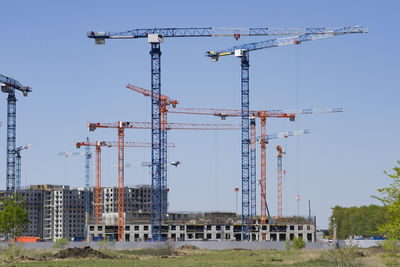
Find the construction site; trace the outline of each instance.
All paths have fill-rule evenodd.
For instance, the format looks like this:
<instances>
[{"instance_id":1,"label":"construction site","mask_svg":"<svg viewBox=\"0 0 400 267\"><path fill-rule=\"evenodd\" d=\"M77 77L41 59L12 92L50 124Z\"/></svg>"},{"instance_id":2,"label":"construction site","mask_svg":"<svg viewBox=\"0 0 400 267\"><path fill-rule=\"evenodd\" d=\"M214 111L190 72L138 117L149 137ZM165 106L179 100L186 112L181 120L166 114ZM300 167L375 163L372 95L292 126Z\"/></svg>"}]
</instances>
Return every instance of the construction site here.
<instances>
[{"instance_id":1,"label":"construction site","mask_svg":"<svg viewBox=\"0 0 400 267\"><path fill-rule=\"evenodd\" d=\"M23 236L38 237L46 241L55 241L61 238L84 241L98 241L105 240L122 242L169 241L251 241L255 242L292 240L296 237L311 242L316 242L316 220L308 201L308 215L290 214L283 210L283 181L286 175L285 164L286 151L282 139L311 134L311 129L300 129L271 133L267 128L267 118L282 119L290 123L296 121L298 116L310 116L317 114L344 113L345 107L278 109L265 109L250 105L250 95L253 90L250 85L250 53L255 58L270 48L279 49L286 46L299 46L310 41L319 42L322 50L324 43L343 35L350 40L354 35L367 33L368 29L361 26L350 26L310 28L216 28L210 27L198 28L141 28L120 32L88 31L86 36L81 36L96 45L114 45L120 40L125 40L135 47L149 46L150 62L145 62L151 76L147 89L137 86L133 76L126 80L126 90L132 93L130 98L151 103L148 111L151 121L103 121L102 114L98 114L98 120L82 123L82 128L87 127L90 135L81 137L81 141L71 140L71 151L58 153L59 158L79 157L85 161L84 172L84 187L71 184L60 184L56 179L49 184L39 184L30 180L22 187L22 154L34 149L35 144L19 146L17 139L16 106L17 96L20 92L25 97L33 95L40 84L31 87L24 83L25 79L16 73L12 75L5 73L0 74L1 91L7 95L7 123L1 127L7 127L7 147L5 190L0 191L0 200L14 193L21 194L26 200L26 208L29 212L30 224ZM236 200L236 211L198 211L178 212L170 203L171 196L181 192L169 190L168 168L176 168L177 173L185 162L185 158L169 162L168 149L180 150L177 140L167 137L168 133L176 130L188 131L239 132L241 138L230 145L240 147L240 185L234 183L226 185L234 192ZM236 75L240 82L230 93L240 95L240 103L231 103L236 109L222 109L218 107L196 108L184 108L177 97L167 94L162 86L161 69L175 67L161 64L163 43L173 39L221 38L232 39L232 46L219 50L208 50L204 47L205 56L215 65L231 56L236 58ZM115 147L114 185L110 186L102 184L102 150ZM140 167L150 170L150 178L146 184L140 184L130 181L135 186L127 186L125 172L128 167ZM147 149L151 158L144 162L131 162L124 151L134 147ZM150 137L150 142L128 138L128 131L144 129ZM194 121L207 120L207 123L188 123L169 118L172 114L185 116ZM115 140L102 140L96 135L103 131L110 131L115 136ZM276 166L267 162L267 151L276 157ZM276 196L273 207L267 200L272 190ZM267 177L267 165L277 174L273 177ZM276 181L276 187L267 186L268 179ZM253 37L263 37L263 41L253 41ZM125 52L129 55L136 53L133 49ZM241 123L226 123L234 122L236 117ZM297 202L301 201L299 192Z\"/></svg>"}]
</instances>

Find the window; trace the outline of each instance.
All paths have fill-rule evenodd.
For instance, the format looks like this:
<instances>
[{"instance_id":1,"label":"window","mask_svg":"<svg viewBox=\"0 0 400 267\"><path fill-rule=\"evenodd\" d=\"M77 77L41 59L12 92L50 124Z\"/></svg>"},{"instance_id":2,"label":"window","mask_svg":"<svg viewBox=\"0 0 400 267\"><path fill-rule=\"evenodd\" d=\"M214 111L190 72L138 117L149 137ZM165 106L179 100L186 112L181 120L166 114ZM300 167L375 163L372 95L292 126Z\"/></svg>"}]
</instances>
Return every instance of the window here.
<instances>
[{"instance_id":1,"label":"window","mask_svg":"<svg viewBox=\"0 0 400 267\"><path fill-rule=\"evenodd\" d=\"M303 230L303 225L298 225L298 230Z\"/></svg>"},{"instance_id":2,"label":"window","mask_svg":"<svg viewBox=\"0 0 400 267\"><path fill-rule=\"evenodd\" d=\"M226 225L225 228L225 230L230 230L230 226L228 225Z\"/></svg>"},{"instance_id":3,"label":"window","mask_svg":"<svg viewBox=\"0 0 400 267\"><path fill-rule=\"evenodd\" d=\"M221 230L221 225L217 225L216 228L217 232L219 230Z\"/></svg>"},{"instance_id":4,"label":"window","mask_svg":"<svg viewBox=\"0 0 400 267\"><path fill-rule=\"evenodd\" d=\"M181 225L180 228L181 231L184 231L185 230L185 226L183 225Z\"/></svg>"},{"instance_id":5,"label":"window","mask_svg":"<svg viewBox=\"0 0 400 267\"><path fill-rule=\"evenodd\" d=\"M206 230L211 230L211 225L207 225L206 228Z\"/></svg>"},{"instance_id":6,"label":"window","mask_svg":"<svg viewBox=\"0 0 400 267\"><path fill-rule=\"evenodd\" d=\"M135 231L139 231L139 226L137 225L135 225L134 228Z\"/></svg>"},{"instance_id":7,"label":"window","mask_svg":"<svg viewBox=\"0 0 400 267\"><path fill-rule=\"evenodd\" d=\"M130 231L130 226L128 225L126 225L125 228L126 231Z\"/></svg>"},{"instance_id":8,"label":"window","mask_svg":"<svg viewBox=\"0 0 400 267\"><path fill-rule=\"evenodd\" d=\"M212 238L212 234L210 233L207 234L207 239L211 239Z\"/></svg>"},{"instance_id":9,"label":"window","mask_svg":"<svg viewBox=\"0 0 400 267\"><path fill-rule=\"evenodd\" d=\"M294 231L294 225L290 225L290 230L293 231Z\"/></svg>"},{"instance_id":10,"label":"window","mask_svg":"<svg viewBox=\"0 0 400 267\"><path fill-rule=\"evenodd\" d=\"M149 227L146 225L144 227L144 231L147 231Z\"/></svg>"},{"instance_id":11,"label":"window","mask_svg":"<svg viewBox=\"0 0 400 267\"><path fill-rule=\"evenodd\" d=\"M216 239L221 239L221 234L219 233L216 234Z\"/></svg>"},{"instance_id":12,"label":"window","mask_svg":"<svg viewBox=\"0 0 400 267\"><path fill-rule=\"evenodd\" d=\"M171 228L171 230L176 230L176 226L174 225L172 225Z\"/></svg>"},{"instance_id":13,"label":"window","mask_svg":"<svg viewBox=\"0 0 400 267\"><path fill-rule=\"evenodd\" d=\"M98 226L97 229L98 231L102 231L102 226Z\"/></svg>"},{"instance_id":14,"label":"window","mask_svg":"<svg viewBox=\"0 0 400 267\"><path fill-rule=\"evenodd\" d=\"M94 226L90 226L90 231L94 231Z\"/></svg>"}]
</instances>

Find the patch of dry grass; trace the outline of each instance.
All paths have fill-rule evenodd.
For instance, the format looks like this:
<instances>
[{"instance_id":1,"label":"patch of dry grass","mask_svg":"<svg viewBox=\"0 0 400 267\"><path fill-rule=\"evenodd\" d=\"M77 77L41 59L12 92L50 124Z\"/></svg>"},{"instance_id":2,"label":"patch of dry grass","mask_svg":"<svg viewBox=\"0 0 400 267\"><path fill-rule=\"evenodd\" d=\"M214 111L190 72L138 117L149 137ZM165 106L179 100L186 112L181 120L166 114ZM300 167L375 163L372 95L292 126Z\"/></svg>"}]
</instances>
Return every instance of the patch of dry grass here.
<instances>
[{"instance_id":1,"label":"patch of dry grass","mask_svg":"<svg viewBox=\"0 0 400 267\"><path fill-rule=\"evenodd\" d=\"M320 266L385 266L382 256L384 252L380 249L360 249L356 248L352 251L344 253L339 250L326 251L316 250L291 250L287 251L269 250L220 250L180 249L161 248L159 249L113 250L111 253L117 257L114 259L94 259L90 258L82 259L58 259L54 256L56 251L31 250L22 250L20 255L11 260L7 258L7 254L2 249L0 252L0 263L13 264L9 266L54 266L85 267L94 266L98 267L107 266L184 266L283 266L311 266L315 267ZM351 260L346 262L347 253L349 253Z\"/></svg>"}]
</instances>

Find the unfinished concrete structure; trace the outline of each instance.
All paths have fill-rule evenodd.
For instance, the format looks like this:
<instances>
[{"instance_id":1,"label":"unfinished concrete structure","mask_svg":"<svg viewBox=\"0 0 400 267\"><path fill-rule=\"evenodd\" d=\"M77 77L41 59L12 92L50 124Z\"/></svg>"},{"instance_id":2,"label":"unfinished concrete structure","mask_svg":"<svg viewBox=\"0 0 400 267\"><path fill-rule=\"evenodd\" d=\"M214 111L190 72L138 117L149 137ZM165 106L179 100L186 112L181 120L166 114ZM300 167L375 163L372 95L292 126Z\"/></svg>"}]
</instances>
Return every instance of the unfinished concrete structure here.
<instances>
[{"instance_id":1,"label":"unfinished concrete structure","mask_svg":"<svg viewBox=\"0 0 400 267\"><path fill-rule=\"evenodd\" d=\"M163 223L161 231L163 239L173 241L192 241L196 240L229 241L240 241L242 233L240 216L233 213L170 213L168 217L168 222ZM260 224L258 220L251 226L251 241L280 241L293 240L294 237L300 237L309 242L316 242L315 234L316 230L314 217L309 218L301 217L286 217L277 219L269 219L267 224ZM124 241L146 241L152 239L150 217L150 212L146 215L141 213L141 218L137 217L126 220L124 232ZM97 224L89 224L88 228L89 240L104 239L115 240L117 236L117 214L115 213L114 218L107 223Z\"/></svg>"},{"instance_id":2,"label":"unfinished concrete structure","mask_svg":"<svg viewBox=\"0 0 400 267\"><path fill-rule=\"evenodd\" d=\"M150 212L151 208L151 185L139 185L135 187L124 187L124 210L126 214L137 213L146 213ZM102 195L101 200L101 209L102 213L114 213L118 212L118 187L102 187L101 192Z\"/></svg>"}]
</instances>

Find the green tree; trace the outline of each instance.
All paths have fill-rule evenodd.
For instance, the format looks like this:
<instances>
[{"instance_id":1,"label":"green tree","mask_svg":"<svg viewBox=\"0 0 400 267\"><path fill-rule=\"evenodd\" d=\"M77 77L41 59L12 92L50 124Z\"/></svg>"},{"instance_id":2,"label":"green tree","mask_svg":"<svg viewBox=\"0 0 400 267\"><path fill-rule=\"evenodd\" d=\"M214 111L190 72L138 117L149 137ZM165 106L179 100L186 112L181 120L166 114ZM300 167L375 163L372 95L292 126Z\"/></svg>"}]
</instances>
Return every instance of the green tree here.
<instances>
[{"instance_id":1,"label":"green tree","mask_svg":"<svg viewBox=\"0 0 400 267\"><path fill-rule=\"evenodd\" d=\"M13 237L15 241L17 236L21 236L22 232L26 230L29 223L29 215L25 208L25 200L21 198L18 194L14 194L10 196L6 196L2 203L3 208L0 212L0 232L9 237Z\"/></svg>"},{"instance_id":2,"label":"green tree","mask_svg":"<svg viewBox=\"0 0 400 267\"><path fill-rule=\"evenodd\" d=\"M380 232L385 235L392 239L396 240L400 239L400 167L397 166L393 168L395 174L388 174L386 171L385 174L393 180L389 187L378 189L378 191L381 195L380 197L376 196L372 196L376 199L380 200L387 209L387 218L385 222L381 224L379 228ZM400 161L396 162L399 166Z\"/></svg>"}]
</instances>

